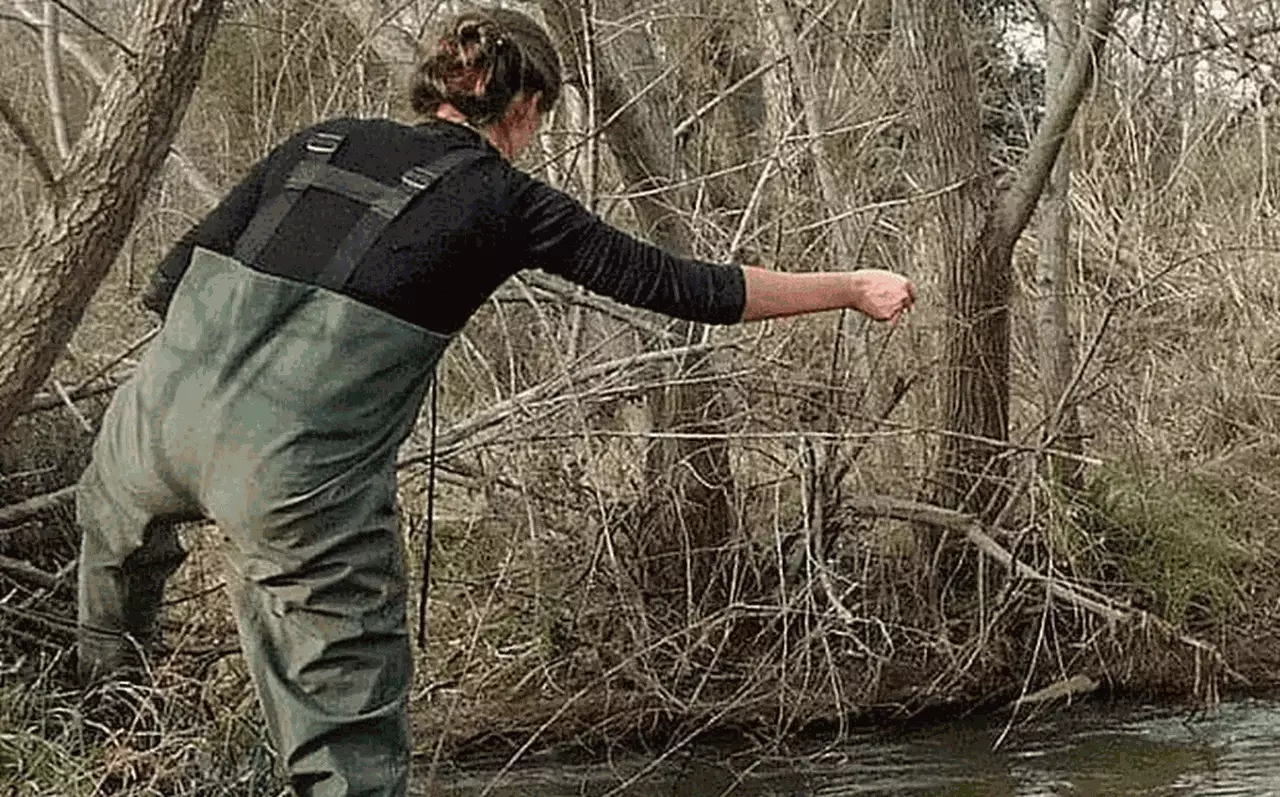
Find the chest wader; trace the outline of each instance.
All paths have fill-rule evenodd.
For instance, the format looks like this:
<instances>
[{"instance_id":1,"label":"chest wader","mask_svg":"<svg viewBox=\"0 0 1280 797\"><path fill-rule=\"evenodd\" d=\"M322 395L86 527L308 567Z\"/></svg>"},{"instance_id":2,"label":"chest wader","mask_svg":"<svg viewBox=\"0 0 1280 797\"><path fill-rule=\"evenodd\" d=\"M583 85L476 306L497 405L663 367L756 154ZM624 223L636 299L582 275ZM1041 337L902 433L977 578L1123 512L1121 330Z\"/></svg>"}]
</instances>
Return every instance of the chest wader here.
<instances>
[{"instance_id":1,"label":"chest wader","mask_svg":"<svg viewBox=\"0 0 1280 797\"><path fill-rule=\"evenodd\" d=\"M317 134L278 197L262 206L238 243L235 259L197 248L172 300L165 325L127 383L114 394L77 494L77 517L83 533L79 575L79 647L82 678L94 679L140 661L136 651L156 622L165 582L186 556L175 535L175 520L213 518L225 542L229 586L243 649L271 734L296 792L309 797L405 794L410 745L406 707L412 668L406 623L406 575L395 505L395 455L411 428L448 339L340 294L358 262L389 223L446 172L487 154L477 149L455 149L427 167L414 167L394 187L333 167L328 161L342 141L337 135ZM304 190L316 188L346 196L368 206L313 286L249 268Z\"/></svg>"}]
</instances>

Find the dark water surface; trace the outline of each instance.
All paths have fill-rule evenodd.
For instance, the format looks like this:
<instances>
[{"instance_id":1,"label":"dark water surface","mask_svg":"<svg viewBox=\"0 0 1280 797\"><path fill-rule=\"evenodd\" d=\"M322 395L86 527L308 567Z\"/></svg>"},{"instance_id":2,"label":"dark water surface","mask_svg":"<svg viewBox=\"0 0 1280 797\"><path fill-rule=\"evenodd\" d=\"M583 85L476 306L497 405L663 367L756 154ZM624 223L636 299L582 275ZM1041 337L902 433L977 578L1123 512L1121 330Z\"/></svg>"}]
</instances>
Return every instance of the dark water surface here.
<instances>
[{"instance_id":1,"label":"dark water surface","mask_svg":"<svg viewBox=\"0 0 1280 797\"><path fill-rule=\"evenodd\" d=\"M1144 707L1078 706L1014 728L997 749L1004 726L995 720L961 723L890 737L869 737L834 748L782 759L725 756L705 747L675 756L621 792L618 786L643 771L650 762L629 760L593 767L518 767L498 781L497 770L446 771L416 793L433 797L513 796L558 797L616 794L631 797L796 797L814 795L825 797L1046 797L1064 795L1087 797L1280 797L1280 699L1228 701L1212 712L1191 715Z\"/></svg>"}]
</instances>

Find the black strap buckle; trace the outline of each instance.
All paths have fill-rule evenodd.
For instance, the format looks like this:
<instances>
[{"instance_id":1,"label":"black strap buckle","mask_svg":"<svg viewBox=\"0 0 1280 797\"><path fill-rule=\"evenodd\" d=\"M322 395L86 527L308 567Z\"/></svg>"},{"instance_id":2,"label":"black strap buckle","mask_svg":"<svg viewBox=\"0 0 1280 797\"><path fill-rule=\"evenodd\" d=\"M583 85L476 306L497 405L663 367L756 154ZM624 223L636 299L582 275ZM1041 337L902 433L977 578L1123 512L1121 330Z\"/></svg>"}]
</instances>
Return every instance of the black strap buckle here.
<instances>
[{"instance_id":1,"label":"black strap buckle","mask_svg":"<svg viewBox=\"0 0 1280 797\"><path fill-rule=\"evenodd\" d=\"M422 166L414 166L408 170L402 175L401 180L405 186L414 191L421 191L425 190L431 186L439 176L435 171Z\"/></svg>"},{"instance_id":2,"label":"black strap buckle","mask_svg":"<svg viewBox=\"0 0 1280 797\"><path fill-rule=\"evenodd\" d=\"M317 132L307 141L306 149L310 152L322 155L332 155L338 148L344 139L344 136L332 133L322 132Z\"/></svg>"}]
</instances>

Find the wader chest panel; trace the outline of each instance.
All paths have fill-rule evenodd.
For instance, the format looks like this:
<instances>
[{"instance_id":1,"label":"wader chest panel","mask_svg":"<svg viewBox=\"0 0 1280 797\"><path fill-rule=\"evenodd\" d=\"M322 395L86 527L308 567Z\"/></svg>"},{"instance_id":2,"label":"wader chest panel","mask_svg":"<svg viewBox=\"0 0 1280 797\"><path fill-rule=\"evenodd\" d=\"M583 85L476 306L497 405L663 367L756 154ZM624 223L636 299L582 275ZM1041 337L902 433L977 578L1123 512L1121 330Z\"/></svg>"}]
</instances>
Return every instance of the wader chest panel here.
<instances>
[{"instance_id":1,"label":"wader chest panel","mask_svg":"<svg viewBox=\"0 0 1280 797\"><path fill-rule=\"evenodd\" d=\"M343 136L322 132L314 135L307 143L304 158L297 163L286 180L284 189L261 209L250 222L235 248L235 259L252 266L306 189L317 189L340 195L366 206L366 211L351 228L327 265L321 271L316 283L332 290L342 290L360 262L390 223L401 214L418 195L428 190L448 172L487 156L484 151L471 148L453 149L426 165L414 166L404 172L396 185L388 185L363 175L333 166L330 161L343 142Z\"/></svg>"}]
</instances>

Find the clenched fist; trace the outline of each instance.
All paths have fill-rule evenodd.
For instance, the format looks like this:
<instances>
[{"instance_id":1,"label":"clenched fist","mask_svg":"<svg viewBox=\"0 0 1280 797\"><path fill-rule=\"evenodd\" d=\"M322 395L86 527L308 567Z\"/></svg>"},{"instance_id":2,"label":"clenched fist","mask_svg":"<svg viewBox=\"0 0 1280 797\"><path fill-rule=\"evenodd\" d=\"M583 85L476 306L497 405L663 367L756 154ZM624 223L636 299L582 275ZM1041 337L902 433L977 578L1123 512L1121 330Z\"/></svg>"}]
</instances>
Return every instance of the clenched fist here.
<instances>
[{"instance_id":1,"label":"clenched fist","mask_svg":"<svg viewBox=\"0 0 1280 797\"><path fill-rule=\"evenodd\" d=\"M896 323L903 313L911 309L915 302L915 287L910 280L900 275L889 271L877 269L863 269L849 273L853 282L852 307L875 320Z\"/></svg>"}]
</instances>

